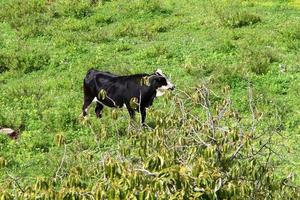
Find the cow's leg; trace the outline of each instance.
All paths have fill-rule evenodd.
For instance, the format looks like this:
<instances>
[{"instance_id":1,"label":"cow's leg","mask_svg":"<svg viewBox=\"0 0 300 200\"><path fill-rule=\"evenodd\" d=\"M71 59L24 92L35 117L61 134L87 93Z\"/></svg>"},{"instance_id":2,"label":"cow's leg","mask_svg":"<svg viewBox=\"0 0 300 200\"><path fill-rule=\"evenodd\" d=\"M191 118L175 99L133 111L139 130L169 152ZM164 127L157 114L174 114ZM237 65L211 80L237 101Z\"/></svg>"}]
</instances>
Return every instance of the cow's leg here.
<instances>
[{"instance_id":1,"label":"cow's leg","mask_svg":"<svg viewBox=\"0 0 300 200\"><path fill-rule=\"evenodd\" d=\"M88 86L85 82L84 80L83 86L84 100L84 102L82 108L82 115L84 118L87 114L88 108L91 103L92 102L94 98Z\"/></svg>"},{"instance_id":2,"label":"cow's leg","mask_svg":"<svg viewBox=\"0 0 300 200\"><path fill-rule=\"evenodd\" d=\"M88 108L91 103L93 100L94 99L87 96L84 96L84 101L82 109L82 114L84 118L87 114Z\"/></svg>"},{"instance_id":3,"label":"cow's leg","mask_svg":"<svg viewBox=\"0 0 300 200\"><path fill-rule=\"evenodd\" d=\"M128 105L126 104L127 109L132 120L133 119L135 118L135 111L131 108L129 104Z\"/></svg>"},{"instance_id":4,"label":"cow's leg","mask_svg":"<svg viewBox=\"0 0 300 200\"><path fill-rule=\"evenodd\" d=\"M95 111L97 118L101 118L102 117L101 113L104 107L101 103L97 102L96 101L96 106Z\"/></svg>"},{"instance_id":5,"label":"cow's leg","mask_svg":"<svg viewBox=\"0 0 300 200\"><path fill-rule=\"evenodd\" d=\"M146 113L146 108L145 107L141 107L140 112L141 110L141 117L142 125L145 125Z\"/></svg>"}]
</instances>

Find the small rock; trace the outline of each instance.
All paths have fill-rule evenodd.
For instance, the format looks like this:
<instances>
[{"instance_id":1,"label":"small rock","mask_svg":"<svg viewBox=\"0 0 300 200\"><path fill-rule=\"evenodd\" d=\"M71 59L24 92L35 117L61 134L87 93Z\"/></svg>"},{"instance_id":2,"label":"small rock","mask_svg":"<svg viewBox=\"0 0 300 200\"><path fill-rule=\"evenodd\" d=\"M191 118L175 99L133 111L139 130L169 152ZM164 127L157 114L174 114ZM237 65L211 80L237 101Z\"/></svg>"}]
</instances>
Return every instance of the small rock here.
<instances>
[{"instance_id":1,"label":"small rock","mask_svg":"<svg viewBox=\"0 0 300 200\"><path fill-rule=\"evenodd\" d=\"M5 134L8 136L12 139L17 139L19 135L19 132L10 128L0 128L0 133Z\"/></svg>"},{"instance_id":2,"label":"small rock","mask_svg":"<svg viewBox=\"0 0 300 200\"><path fill-rule=\"evenodd\" d=\"M279 64L280 72L286 72L286 65L282 64Z\"/></svg>"}]
</instances>

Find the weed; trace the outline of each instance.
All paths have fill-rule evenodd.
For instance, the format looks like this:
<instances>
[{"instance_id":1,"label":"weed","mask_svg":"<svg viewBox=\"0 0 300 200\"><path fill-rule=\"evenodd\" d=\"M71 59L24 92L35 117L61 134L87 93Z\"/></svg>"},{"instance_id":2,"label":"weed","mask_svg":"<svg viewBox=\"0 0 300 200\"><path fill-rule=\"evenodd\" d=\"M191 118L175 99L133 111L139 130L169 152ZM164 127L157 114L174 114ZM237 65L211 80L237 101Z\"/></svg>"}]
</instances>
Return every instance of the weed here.
<instances>
[{"instance_id":1,"label":"weed","mask_svg":"<svg viewBox=\"0 0 300 200\"><path fill-rule=\"evenodd\" d=\"M265 47L264 49L260 49L251 47L248 48L250 49L244 49L243 61L244 60L245 61L243 64L246 69L248 68L250 71L251 72L259 75L264 74L266 74L269 70L270 64L271 64L278 61L278 56L273 49L269 47Z\"/></svg>"},{"instance_id":2,"label":"weed","mask_svg":"<svg viewBox=\"0 0 300 200\"><path fill-rule=\"evenodd\" d=\"M238 12L231 15L226 18L227 19L222 19L223 23L228 26L235 28L240 28L240 27L252 25L257 23L261 22L261 18L258 16L257 15L245 12Z\"/></svg>"},{"instance_id":3,"label":"weed","mask_svg":"<svg viewBox=\"0 0 300 200\"><path fill-rule=\"evenodd\" d=\"M233 28L240 28L244 26L247 26L255 24L261 22L261 17L256 14L250 13L247 11L243 10L242 11L240 6L238 5L241 3L235 2L235 1L222 4L212 1L212 6L213 10L218 17L220 21L223 26L227 26Z\"/></svg>"}]
</instances>

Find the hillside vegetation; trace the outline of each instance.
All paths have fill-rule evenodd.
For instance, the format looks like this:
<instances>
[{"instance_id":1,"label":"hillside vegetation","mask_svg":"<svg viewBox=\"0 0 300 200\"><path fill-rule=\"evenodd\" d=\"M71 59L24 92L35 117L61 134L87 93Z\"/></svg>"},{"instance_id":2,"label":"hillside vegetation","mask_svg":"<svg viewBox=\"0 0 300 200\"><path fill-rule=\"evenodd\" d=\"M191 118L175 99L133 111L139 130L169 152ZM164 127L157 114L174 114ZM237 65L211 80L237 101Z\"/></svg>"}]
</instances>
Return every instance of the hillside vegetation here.
<instances>
[{"instance_id":1,"label":"hillside vegetation","mask_svg":"<svg viewBox=\"0 0 300 200\"><path fill-rule=\"evenodd\" d=\"M0 127L9 127L21 132L17 140L12 140L4 134L0 134L0 199L202 199L300 199L300 160L299 156L300 114L300 12L299 1L276 0L272 1L248 0L219 1L215 0L91 0L0 0ZM176 90L156 100L147 114L148 127L141 127L137 117L136 122L131 121L125 109L105 109L101 120L95 117L93 104L87 121L80 117L83 100L82 84L85 74L90 67L119 74L152 73L159 67L176 86Z\"/></svg>"}]
</instances>

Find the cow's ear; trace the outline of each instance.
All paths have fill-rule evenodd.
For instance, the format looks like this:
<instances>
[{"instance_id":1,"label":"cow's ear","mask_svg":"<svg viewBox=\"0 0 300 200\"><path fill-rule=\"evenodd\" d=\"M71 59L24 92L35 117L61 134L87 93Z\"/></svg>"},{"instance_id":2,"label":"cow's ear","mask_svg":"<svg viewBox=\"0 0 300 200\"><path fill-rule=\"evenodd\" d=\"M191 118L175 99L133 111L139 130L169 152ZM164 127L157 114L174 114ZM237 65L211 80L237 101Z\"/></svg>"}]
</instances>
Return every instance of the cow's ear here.
<instances>
[{"instance_id":1,"label":"cow's ear","mask_svg":"<svg viewBox=\"0 0 300 200\"><path fill-rule=\"evenodd\" d=\"M161 69L157 69L155 72L156 75L158 75L162 76L163 74Z\"/></svg>"}]
</instances>

